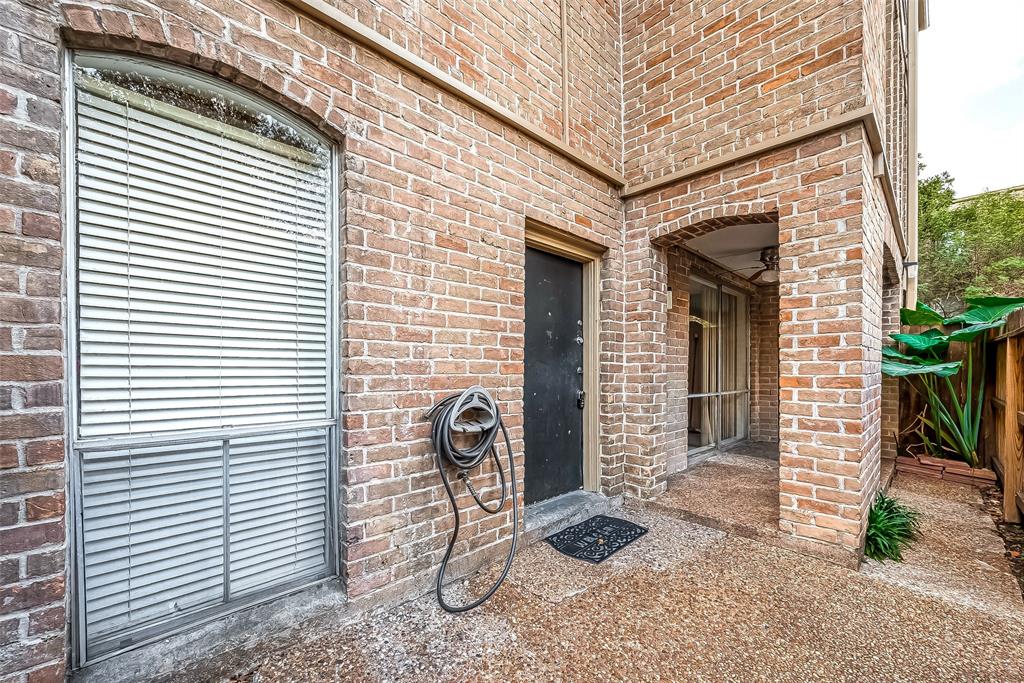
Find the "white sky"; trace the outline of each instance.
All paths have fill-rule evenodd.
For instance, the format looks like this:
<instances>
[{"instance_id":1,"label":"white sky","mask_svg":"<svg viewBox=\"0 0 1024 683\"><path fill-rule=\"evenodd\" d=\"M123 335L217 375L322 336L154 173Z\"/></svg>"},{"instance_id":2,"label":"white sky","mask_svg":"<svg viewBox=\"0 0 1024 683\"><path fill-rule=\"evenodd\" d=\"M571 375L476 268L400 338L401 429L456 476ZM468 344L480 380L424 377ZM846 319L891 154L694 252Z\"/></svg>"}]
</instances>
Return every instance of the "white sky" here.
<instances>
[{"instance_id":1,"label":"white sky","mask_svg":"<svg viewBox=\"0 0 1024 683\"><path fill-rule=\"evenodd\" d=\"M1024 0L930 0L931 25L919 37L919 150L927 167L924 173L929 176L947 170L955 179L954 187L958 196L1024 184Z\"/></svg>"}]
</instances>

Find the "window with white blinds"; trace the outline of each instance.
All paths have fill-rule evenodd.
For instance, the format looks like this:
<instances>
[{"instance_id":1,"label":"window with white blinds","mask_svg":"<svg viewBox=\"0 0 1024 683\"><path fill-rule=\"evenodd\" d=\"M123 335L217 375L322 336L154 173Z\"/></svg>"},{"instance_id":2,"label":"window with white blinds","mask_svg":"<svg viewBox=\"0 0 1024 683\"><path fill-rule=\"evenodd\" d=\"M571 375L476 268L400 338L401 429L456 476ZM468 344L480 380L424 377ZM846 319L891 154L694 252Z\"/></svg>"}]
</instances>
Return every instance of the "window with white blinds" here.
<instances>
[{"instance_id":1,"label":"window with white blinds","mask_svg":"<svg viewBox=\"0 0 1024 683\"><path fill-rule=\"evenodd\" d=\"M75 448L80 470L82 616L86 659L180 625L241 598L326 574L329 566L329 477L332 448L332 169L330 149L319 137L274 109L185 70L102 55L80 55L74 68L77 255L77 400Z\"/></svg>"}]
</instances>

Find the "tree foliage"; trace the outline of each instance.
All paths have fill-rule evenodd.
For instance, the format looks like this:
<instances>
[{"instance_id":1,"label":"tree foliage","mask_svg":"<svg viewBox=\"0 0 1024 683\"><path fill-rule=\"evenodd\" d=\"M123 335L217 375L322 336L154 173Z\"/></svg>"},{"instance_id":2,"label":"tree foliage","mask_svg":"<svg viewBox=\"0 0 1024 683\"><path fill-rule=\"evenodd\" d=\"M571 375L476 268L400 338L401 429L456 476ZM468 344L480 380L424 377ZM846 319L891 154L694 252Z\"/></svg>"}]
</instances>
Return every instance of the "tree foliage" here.
<instances>
[{"instance_id":1,"label":"tree foliage","mask_svg":"<svg viewBox=\"0 0 1024 683\"><path fill-rule=\"evenodd\" d=\"M952 186L953 178L946 172L919 179L919 249L920 271L919 298L944 315L951 316L963 310L966 299L995 295L1013 297L1024 296L1024 197L1005 191L984 193L966 201L956 202Z\"/></svg>"}]
</instances>

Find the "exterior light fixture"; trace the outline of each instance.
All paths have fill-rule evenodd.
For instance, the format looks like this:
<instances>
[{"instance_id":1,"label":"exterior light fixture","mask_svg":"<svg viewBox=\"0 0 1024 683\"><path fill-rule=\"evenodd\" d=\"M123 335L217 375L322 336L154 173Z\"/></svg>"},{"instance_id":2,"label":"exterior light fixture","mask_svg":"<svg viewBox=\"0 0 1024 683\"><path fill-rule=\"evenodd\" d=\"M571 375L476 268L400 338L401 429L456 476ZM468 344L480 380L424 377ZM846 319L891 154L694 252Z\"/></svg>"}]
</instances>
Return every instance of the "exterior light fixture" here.
<instances>
[{"instance_id":1,"label":"exterior light fixture","mask_svg":"<svg viewBox=\"0 0 1024 683\"><path fill-rule=\"evenodd\" d=\"M779 282L779 249L775 246L762 248L759 259L764 266L764 268L748 279L751 283L759 285L775 284Z\"/></svg>"}]
</instances>

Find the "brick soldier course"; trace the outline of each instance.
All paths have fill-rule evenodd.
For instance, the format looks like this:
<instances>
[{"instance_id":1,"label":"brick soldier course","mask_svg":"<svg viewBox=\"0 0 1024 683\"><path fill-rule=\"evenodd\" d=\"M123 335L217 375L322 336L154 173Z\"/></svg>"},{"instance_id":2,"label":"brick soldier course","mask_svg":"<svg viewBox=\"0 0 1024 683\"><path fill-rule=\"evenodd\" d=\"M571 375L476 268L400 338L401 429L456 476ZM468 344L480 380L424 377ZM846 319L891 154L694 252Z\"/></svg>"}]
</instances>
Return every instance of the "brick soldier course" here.
<instances>
[{"instance_id":1,"label":"brick soldier course","mask_svg":"<svg viewBox=\"0 0 1024 683\"><path fill-rule=\"evenodd\" d=\"M601 494L649 499L665 491L670 462L686 466L686 279L694 272L733 281L749 293L751 303L751 439L780 442L780 531L800 548L855 564L895 415L892 392L883 392L879 352L908 281L902 266L909 249L906 199L913 176L905 99L889 96L906 78L894 62L891 34L906 18L881 0L509 1L350 3L340 0L94 0L0 0L0 644L0 682L61 680L71 667L68 551L73 521L66 518L66 235L62 188L69 176L62 158L65 50L100 49L149 56L196 68L279 104L319 129L344 151L340 182L341 380L345 395L340 418L339 590L355 605L385 604L425 592L443 552L452 523L432 458L423 412L442 395L479 383L494 392L510 426L522 477L524 237L528 220L586 241L600 252L598 447ZM684 249L687 240L725 226L768 222L778 224L781 282L777 287L753 287ZM501 553L511 532L511 509L497 517L468 516L457 552L464 572ZM483 471L477 486L494 485L494 471Z\"/></svg>"}]
</instances>

